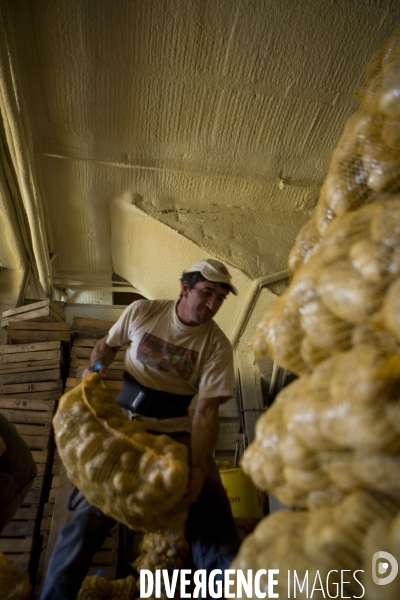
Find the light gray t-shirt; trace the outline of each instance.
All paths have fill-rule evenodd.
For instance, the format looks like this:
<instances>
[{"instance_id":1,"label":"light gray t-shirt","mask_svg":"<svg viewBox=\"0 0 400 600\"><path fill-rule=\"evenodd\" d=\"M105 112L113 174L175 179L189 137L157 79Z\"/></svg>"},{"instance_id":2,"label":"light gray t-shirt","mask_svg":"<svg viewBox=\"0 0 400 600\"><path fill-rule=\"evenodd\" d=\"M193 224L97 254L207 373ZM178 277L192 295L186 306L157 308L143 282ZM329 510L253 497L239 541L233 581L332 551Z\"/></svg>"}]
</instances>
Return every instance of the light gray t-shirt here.
<instances>
[{"instance_id":1,"label":"light gray t-shirt","mask_svg":"<svg viewBox=\"0 0 400 600\"><path fill-rule=\"evenodd\" d=\"M108 346L117 347L129 344L124 360L124 369L144 385L152 389L185 395L198 395L198 399L218 397L227 400L234 395L233 351L229 340L213 320L193 327L181 323L176 312L177 301L159 300L138 300L129 305L110 331L107 341Z\"/></svg>"}]
</instances>

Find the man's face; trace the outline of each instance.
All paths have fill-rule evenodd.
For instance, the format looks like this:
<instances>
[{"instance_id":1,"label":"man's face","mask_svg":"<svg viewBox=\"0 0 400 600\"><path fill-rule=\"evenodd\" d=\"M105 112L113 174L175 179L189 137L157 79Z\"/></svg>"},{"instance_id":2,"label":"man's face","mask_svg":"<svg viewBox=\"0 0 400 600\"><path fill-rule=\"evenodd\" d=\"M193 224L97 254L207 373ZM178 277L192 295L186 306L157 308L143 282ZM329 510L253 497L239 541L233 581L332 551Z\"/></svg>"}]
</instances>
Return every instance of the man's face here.
<instances>
[{"instance_id":1,"label":"man's face","mask_svg":"<svg viewBox=\"0 0 400 600\"><path fill-rule=\"evenodd\" d=\"M184 307L186 320L191 323L199 325L207 322L214 317L229 292L218 283L203 281L198 283L190 290L186 282L182 282L182 306Z\"/></svg>"}]
</instances>

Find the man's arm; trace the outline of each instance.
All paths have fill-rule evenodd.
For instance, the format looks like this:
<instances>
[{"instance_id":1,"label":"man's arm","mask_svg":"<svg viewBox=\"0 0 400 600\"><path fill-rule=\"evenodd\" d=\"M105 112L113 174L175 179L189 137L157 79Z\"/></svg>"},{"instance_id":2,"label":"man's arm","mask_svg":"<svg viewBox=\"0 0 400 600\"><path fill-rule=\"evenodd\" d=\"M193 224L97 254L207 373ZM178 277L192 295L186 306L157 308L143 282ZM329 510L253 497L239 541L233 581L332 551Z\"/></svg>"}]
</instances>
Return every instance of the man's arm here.
<instances>
[{"instance_id":1,"label":"man's arm","mask_svg":"<svg viewBox=\"0 0 400 600\"><path fill-rule=\"evenodd\" d=\"M86 368L83 374L83 377L93 372L95 364L99 361L101 362L101 366L98 371L101 376L104 376L107 368L114 360L119 348L115 348L110 346L106 343L108 336L107 334L106 336L98 341L94 347L90 357L90 366Z\"/></svg>"},{"instance_id":2,"label":"man's arm","mask_svg":"<svg viewBox=\"0 0 400 600\"><path fill-rule=\"evenodd\" d=\"M190 471L188 489L184 499L189 505L197 500L204 482L209 470L219 433L219 422L218 409L222 399L218 398L206 398L198 401L192 423L191 443L192 453L192 467Z\"/></svg>"}]
</instances>

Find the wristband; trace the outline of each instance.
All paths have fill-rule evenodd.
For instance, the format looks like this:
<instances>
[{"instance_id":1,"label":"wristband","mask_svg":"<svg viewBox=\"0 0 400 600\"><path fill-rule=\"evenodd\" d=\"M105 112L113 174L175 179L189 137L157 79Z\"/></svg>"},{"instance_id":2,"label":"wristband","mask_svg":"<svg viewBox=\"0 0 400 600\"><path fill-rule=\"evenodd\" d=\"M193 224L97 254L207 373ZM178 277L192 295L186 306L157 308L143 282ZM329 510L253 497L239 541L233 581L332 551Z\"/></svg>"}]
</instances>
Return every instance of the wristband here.
<instances>
[{"instance_id":1,"label":"wristband","mask_svg":"<svg viewBox=\"0 0 400 600\"><path fill-rule=\"evenodd\" d=\"M95 364L93 368L94 373L95 372L98 372L100 369L102 365L102 363L99 359Z\"/></svg>"}]
</instances>

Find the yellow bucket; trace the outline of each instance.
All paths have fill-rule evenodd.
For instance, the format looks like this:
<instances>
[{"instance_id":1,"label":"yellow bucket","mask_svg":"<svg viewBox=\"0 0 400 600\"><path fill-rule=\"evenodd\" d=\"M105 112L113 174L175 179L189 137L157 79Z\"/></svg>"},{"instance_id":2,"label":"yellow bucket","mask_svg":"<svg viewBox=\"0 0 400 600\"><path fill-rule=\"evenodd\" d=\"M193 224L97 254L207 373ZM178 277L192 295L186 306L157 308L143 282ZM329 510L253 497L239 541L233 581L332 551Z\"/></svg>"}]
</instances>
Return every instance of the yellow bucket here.
<instances>
[{"instance_id":1,"label":"yellow bucket","mask_svg":"<svg viewBox=\"0 0 400 600\"><path fill-rule=\"evenodd\" d=\"M240 468L220 470L221 479L229 500L234 518L255 519L261 519L263 516L263 494L255 487L250 478L246 476Z\"/></svg>"}]
</instances>

